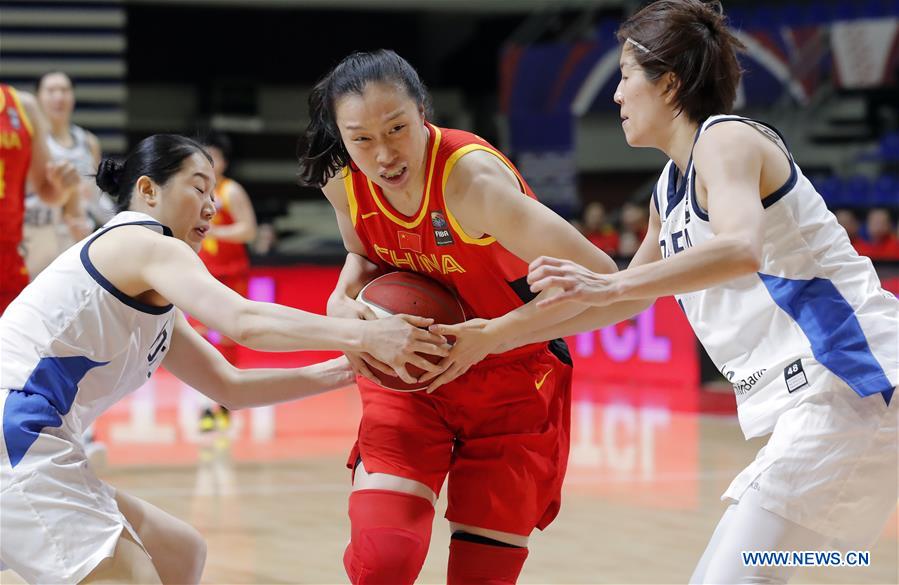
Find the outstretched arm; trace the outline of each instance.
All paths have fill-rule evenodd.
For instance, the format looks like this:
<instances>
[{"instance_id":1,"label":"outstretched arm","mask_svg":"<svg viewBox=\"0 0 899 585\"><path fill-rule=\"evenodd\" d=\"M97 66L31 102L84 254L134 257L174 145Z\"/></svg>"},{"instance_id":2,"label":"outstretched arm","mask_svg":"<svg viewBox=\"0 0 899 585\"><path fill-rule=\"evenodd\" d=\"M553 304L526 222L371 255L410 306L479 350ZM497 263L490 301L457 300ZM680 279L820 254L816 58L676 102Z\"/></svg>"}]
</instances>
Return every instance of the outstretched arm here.
<instances>
[{"instance_id":1,"label":"outstretched arm","mask_svg":"<svg viewBox=\"0 0 899 585\"><path fill-rule=\"evenodd\" d=\"M714 237L670 257L611 275L598 274L569 267L535 266L529 277L533 291L559 287L565 291L547 303L575 301L579 304L603 306L622 301L647 299L702 290L757 271L761 263L763 236L763 209L760 192L763 153L755 135L744 133L756 131L734 124L719 124L702 135L694 150L694 164L708 195L708 209Z\"/></svg>"},{"instance_id":2,"label":"outstretched arm","mask_svg":"<svg viewBox=\"0 0 899 585\"><path fill-rule=\"evenodd\" d=\"M624 301L601 307L592 306L571 319L525 335L515 341L514 345L505 346L504 351L532 343L564 337L586 331L591 331L631 318L648 308L655 301L654 297L632 301ZM628 269L647 264L662 259L658 241L660 230L660 220L654 205L650 202L650 218L646 236L630 264ZM537 267L550 266L556 267L565 265L573 269L570 262L541 256L531 264L531 275ZM577 267L584 271L583 267Z\"/></svg>"},{"instance_id":3,"label":"outstretched arm","mask_svg":"<svg viewBox=\"0 0 899 585\"><path fill-rule=\"evenodd\" d=\"M171 347L164 361L165 367L177 377L199 391L230 409L236 409L268 405L303 398L347 386L354 382L354 374L345 358L339 358L300 368L282 369L255 369L243 370L235 368L210 344L189 325L183 314L179 310L175 323Z\"/></svg>"}]
</instances>

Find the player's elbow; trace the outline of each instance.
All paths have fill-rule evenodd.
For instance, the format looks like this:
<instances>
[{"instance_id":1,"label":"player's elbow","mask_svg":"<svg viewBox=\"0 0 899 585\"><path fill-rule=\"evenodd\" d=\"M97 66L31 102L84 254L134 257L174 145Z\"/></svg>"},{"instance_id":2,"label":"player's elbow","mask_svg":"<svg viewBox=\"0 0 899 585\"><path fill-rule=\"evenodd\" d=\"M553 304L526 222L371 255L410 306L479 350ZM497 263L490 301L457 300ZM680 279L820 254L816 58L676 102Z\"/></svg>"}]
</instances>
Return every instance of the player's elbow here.
<instances>
[{"instance_id":1,"label":"player's elbow","mask_svg":"<svg viewBox=\"0 0 899 585\"><path fill-rule=\"evenodd\" d=\"M221 395L217 397L216 401L231 411L241 410L252 405L248 403L248 393L240 391L240 385L241 371L228 363L228 369L223 374L220 386Z\"/></svg>"},{"instance_id":2,"label":"player's elbow","mask_svg":"<svg viewBox=\"0 0 899 585\"><path fill-rule=\"evenodd\" d=\"M231 324L231 330L224 333L239 345L251 348L256 349L257 341L263 332L263 328L259 322L259 315L254 302L250 301L246 299L242 299L238 306L233 310L233 316L229 321Z\"/></svg>"},{"instance_id":3,"label":"player's elbow","mask_svg":"<svg viewBox=\"0 0 899 585\"><path fill-rule=\"evenodd\" d=\"M734 265L740 268L740 271L748 274L757 272L761 269L762 263L762 254L761 243L754 238L747 236L734 236L729 243L730 252Z\"/></svg>"}]
</instances>

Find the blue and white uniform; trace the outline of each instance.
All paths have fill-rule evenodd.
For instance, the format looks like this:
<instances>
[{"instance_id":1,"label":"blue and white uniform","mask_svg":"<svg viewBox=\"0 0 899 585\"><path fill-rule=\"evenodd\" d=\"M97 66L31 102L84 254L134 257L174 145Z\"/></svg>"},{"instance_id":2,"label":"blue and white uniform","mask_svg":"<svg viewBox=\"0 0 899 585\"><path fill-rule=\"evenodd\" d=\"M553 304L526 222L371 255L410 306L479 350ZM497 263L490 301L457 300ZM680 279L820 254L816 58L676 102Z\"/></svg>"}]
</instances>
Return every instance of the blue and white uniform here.
<instances>
[{"instance_id":1,"label":"blue and white uniform","mask_svg":"<svg viewBox=\"0 0 899 585\"><path fill-rule=\"evenodd\" d=\"M753 464L739 475L724 495L737 502L748 487L760 490L767 509L824 535L855 542L875 539L896 502L897 454L897 397L892 396L899 380L899 299L882 288L870 259L857 255L847 235L793 159L778 131L764 123L736 116L712 116L700 126L696 139L714 123L747 123L777 144L789 159L792 171L786 184L762 200L765 211L761 266L758 272L700 291L676 296L678 301L713 362L734 386L740 423L746 438L774 433ZM708 216L695 197L696 172L691 159L683 176L670 160L654 188L653 199L661 221L660 245L664 258L710 240L714 235Z\"/></svg>"},{"instance_id":2,"label":"blue and white uniform","mask_svg":"<svg viewBox=\"0 0 899 585\"><path fill-rule=\"evenodd\" d=\"M88 466L81 439L82 431L113 404L142 385L161 363L171 343L176 311L172 306L159 307L143 304L119 291L95 269L88 254L92 243L109 231L126 225L141 225L169 236L172 232L146 214L125 211L115 216L98 232L64 252L21 293L0 317L0 411L2 415L0 524L5 537L0 542L0 559L31 583L79 582L104 558L112 555L122 529L127 529L138 543L139 537L116 506L114 488L97 478Z\"/></svg>"}]
</instances>

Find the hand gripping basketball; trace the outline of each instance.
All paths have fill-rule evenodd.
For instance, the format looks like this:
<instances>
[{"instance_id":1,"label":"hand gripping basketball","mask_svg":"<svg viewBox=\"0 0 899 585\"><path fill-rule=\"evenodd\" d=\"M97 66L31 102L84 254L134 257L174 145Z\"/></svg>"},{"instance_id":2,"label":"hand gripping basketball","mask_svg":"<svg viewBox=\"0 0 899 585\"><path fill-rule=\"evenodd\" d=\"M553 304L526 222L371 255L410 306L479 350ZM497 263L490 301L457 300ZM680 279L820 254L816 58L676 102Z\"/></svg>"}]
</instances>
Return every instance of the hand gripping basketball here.
<instances>
[{"instance_id":1,"label":"hand gripping basketball","mask_svg":"<svg viewBox=\"0 0 899 585\"><path fill-rule=\"evenodd\" d=\"M402 320L417 327L428 327L423 323L454 324L465 321L464 310L454 294L437 282L424 276L408 272L393 272L375 279L360 291L357 300L367 306L382 322L390 318ZM381 359L382 364L367 362L377 370L374 374L380 384L387 389L409 391L420 390L427 387L427 383L418 382L418 378L429 372L439 372L441 368L435 364L448 354L448 348L443 337L421 329L407 338L405 350L412 350L411 355L394 357L398 361L391 363ZM379 367L385 364L390 368Z\"/></svg>"}]
</instances>

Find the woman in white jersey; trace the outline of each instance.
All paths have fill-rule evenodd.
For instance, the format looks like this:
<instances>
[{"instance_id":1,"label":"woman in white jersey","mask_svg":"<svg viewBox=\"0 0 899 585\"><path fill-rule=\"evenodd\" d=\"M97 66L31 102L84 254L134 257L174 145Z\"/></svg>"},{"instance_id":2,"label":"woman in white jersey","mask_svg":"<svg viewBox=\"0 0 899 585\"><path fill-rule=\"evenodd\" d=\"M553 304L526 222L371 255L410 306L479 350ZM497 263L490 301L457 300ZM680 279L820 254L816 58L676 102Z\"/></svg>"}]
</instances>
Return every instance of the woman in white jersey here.
<instances>
[{"instance_id":1,"label":"woman in white jersey","mask_svg":"<svg viewBox=\"0 0 899 585\"><path fill-rule=\"evenodd\" d=\"M240 409L294 399L352 384L354 376L345 358L296 369L237 370L187 324L182 309L246 346L269 352L314 349L369 352L411 381L403 365L409 361L432 372L436 367L414 352L447 355L445 340L422 329L432 321L406 315L371 321L330 318L273 304L248 301L213 278L196 255L214 213L214 175L210 157L197 143L180 136L156 135L143 140L122 163L106 159L100 166L96 183L116 199L120 212L97 233L64 252L15 299L0 318L0 411L2 418L0 473L2 481L0 559L31 583L67 583L84 581L198 583L205 558L205 543L193 528L164 512L99 480L88 466L80 437L82 430L111 405L141 385L163 361L170 372L221 404Z\"/></svg>"},{"instance_id":2,"label":"woman in white jersey","mask_svg":"<svg viewBox=\"0 0 899 585\"><path fill-rule=\"evenodd\" d=\"M730 503L690 581L698 583L784 583L795 568L744 566L741 551L835 549L868 546L875 540L897 502L897 398L893 397L899 368L899 300L882 289L869 258L859 256L817 192L794 161L778 131L762 123L730 115L741 73L735 54L742 46L728 30L720 8L697 0L660 0L639 11L619 28L621 81L615 93L626 139L631 146L658 148L670 158L656 185L650 205L650 229L630 268L617 274L597 274L568 261L544 257L531 264L529 278L534 292L556 285L566 291L544 304L571 301L594 306L572 322L534 336L541 339L591 329L628 316L634 303L647 305L658 296L675 295L699 338L720 370L734 384L740 422L746 438L772 434L768 443L725 492L723 499Z\"/></svg>"},{"instance_id":3,"label":"woman in white jersey","mask_svg":"<svg viewBox=\"0 0 899 585\"><path fill-rule=\"evenodd\" d=\"M99 142L92 133L72 123L75 102L73 82L65 72L53 71L41 76L38 81L36 95L40 106L50 124L50 131L47 136L47 145L53 160L72 162L81 177L79 197L73 197L62 207L47 206L33 193L27 194L23 236L26 264L32 279L58 255L74 243L84 237L95 227L108 221L115 213L114 204L108 195L102 193L91 178L99 163L101 154Z\"/></svg>"}]
</instances>

